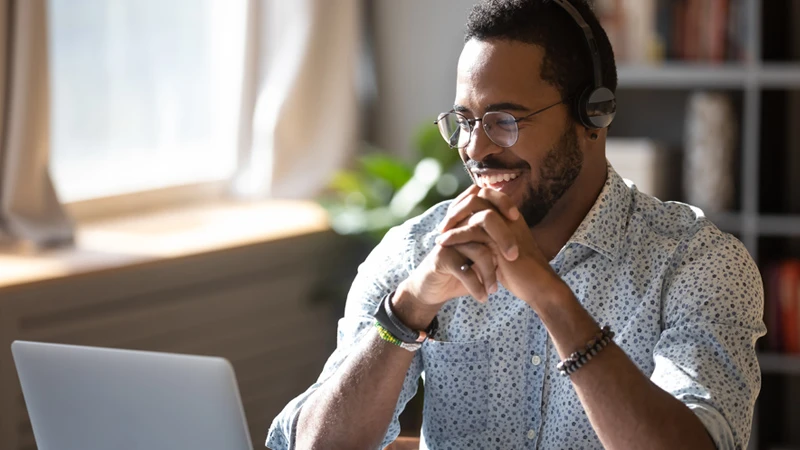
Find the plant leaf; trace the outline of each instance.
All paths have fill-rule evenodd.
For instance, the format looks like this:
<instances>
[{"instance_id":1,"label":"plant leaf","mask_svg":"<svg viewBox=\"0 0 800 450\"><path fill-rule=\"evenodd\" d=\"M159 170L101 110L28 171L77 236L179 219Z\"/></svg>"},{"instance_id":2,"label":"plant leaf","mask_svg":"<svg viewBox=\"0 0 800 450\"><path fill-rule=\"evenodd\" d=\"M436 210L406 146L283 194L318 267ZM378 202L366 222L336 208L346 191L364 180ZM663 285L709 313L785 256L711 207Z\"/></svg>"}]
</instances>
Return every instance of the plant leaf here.
<instances>
[{"instance_id":1,"label":"plant leaf","mask_svg":"<svg viewBox=\"0 0 800 450\"><path fill-rule=\"evenodd\" d=\"M426 123L417 133L415 140L417 148L422 159L427 158L432 158L438 161L442 166L446 168L456 163L460 163L460 158L457 150L449 147L440 134L437 126L433 124L427 125Z\"/></svg>"},{"instance_id":2,"label":"plant leaf","mask_svg":"<svg viewBox=\"0 0 800 450\"><path fill-rule=\"evenodd\" d=\"M335 173L328 186L333 190L337 192L346 194L354 192L362 192L362 183L357 173L352 171L340 171Z\"/></svg>"},{"instance_id":3,"label":"plant leaf","mask_svg":"<svg viewBox=\"0 0 800 450\"><path fill-rule=\"evenodd\" d=\"M363 175L353 171L340 171L334 175L329 185L331 189L337 193L344 201L350 194L357 193L362 195L368 205L376 205L385 204L386 200L386 194L380 190L379 183L371 182L365 180Z\"/></svg>"},{"instance_id":4,"label":"plant leaf","mask_svg":"<svg viewBox=\"0 0 800 450\"><path fill-rule=\"evenodd\" d=\"M412 176L412 170L407 164L390 156L382 154L369 154L360 158L360 163L367 174L382 179L389 183L393 190L399 190Z\"/></svg>"}]
</instances>

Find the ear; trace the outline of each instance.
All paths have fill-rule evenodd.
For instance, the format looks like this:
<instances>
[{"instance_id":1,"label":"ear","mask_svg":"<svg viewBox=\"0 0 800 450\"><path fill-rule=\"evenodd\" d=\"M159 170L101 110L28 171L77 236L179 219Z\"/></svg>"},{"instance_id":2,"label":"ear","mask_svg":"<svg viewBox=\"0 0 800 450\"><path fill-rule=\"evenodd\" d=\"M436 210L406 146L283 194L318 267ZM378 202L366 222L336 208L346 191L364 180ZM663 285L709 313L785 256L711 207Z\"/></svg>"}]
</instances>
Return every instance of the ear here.
<instances>
[{"instance_id":1,"label":"ear","mask_svg":"<svg viewBox=\"0 0 800 450\"><path fill-rule=\"evenodd\" d=\"M579 135L583 140L593 142L598 140L601 135L602 129L597 129L581 126L581 128L579 131Z\"/></svg>"}]
</instances>

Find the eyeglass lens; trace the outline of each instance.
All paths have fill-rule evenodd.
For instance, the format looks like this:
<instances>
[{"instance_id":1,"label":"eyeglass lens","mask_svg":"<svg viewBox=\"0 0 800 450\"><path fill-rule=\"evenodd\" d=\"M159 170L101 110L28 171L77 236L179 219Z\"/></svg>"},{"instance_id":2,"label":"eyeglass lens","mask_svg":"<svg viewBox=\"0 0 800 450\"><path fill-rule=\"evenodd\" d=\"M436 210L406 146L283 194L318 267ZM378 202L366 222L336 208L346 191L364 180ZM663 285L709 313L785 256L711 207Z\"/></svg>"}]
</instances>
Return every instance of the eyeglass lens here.
<instances>
[{"instance_id":1,"label":"eyeglass lens","mask_svg":"<svg viewBox=\"0 0 800 450\"><path fill-rule=\"evenodd\" d=\"M480 121L487 136L497 145L503 147L511 147L516 143L518 136L518 128L516 118L508 112L488 112L479 120L470 120L460 113L450 112L441 114L437 121L438 128L445 141L453 148L462 148L467 146L470 140L474 124Z\"/></svg>"}]
</instances>

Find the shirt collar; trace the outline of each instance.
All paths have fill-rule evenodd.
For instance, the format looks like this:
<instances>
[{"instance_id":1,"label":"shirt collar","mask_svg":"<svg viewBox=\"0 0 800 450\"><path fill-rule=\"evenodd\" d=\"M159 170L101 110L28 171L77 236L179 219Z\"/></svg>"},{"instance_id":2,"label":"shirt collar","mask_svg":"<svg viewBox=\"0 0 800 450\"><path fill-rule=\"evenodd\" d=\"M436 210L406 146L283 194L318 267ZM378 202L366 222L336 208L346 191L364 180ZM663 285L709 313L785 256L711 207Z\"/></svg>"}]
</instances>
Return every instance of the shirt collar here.
<instances>
[{"instance_id":1,"label":"shirt collar","mask_svg":"<svg viewBox=\"0 0 800 450\"><path fill-rule=\"evenodd\" d=\"M601 254L611 260L615 259L619 251L627 226L631 201L631 192L626 184L609 163L607 163L607 179L601 191L594 204L568 242L583 245Z\"/></svg>"}]
</instances>

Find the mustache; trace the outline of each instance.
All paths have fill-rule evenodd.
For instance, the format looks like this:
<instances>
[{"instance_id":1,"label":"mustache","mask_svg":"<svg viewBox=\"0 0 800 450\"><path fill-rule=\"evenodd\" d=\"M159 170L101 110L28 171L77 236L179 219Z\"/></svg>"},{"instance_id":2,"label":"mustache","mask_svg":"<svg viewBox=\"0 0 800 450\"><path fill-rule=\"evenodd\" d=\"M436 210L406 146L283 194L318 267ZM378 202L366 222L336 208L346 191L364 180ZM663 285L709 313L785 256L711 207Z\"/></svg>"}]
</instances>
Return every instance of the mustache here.
<instances>
[{"instance_id":1,"label":"mustache","mask_svg":"<svg viewBox=\"0 0 800 450\"><path fill-rule=\"evenodd\" d=\"M524 161L511 165L504 163L490 156L489 156L480 161L469 160L464 163L467 170L470 172L474 170L523 170L530 169L530 165Z\"/></svg>"}]
</instances>

